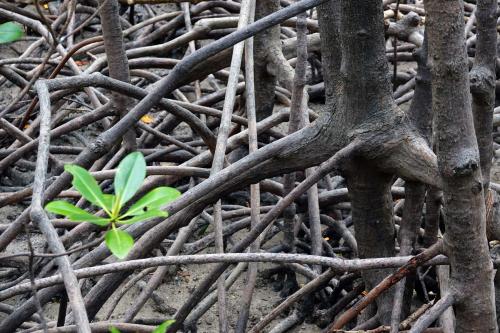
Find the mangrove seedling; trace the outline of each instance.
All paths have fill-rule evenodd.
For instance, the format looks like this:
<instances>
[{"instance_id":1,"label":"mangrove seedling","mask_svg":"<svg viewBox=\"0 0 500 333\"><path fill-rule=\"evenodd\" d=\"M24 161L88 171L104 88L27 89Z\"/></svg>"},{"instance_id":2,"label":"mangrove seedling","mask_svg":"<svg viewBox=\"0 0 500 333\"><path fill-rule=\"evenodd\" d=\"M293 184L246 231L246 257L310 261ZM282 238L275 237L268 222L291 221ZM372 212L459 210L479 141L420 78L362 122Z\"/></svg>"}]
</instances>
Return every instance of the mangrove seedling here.
<instances>
[{"instance_id":1,"label":"mangrove seedling","mask_svg":"<svg viewBox=\"0 0 500 333\"><path fill-rule=\"evenodd\" d=\"M168 217L168 212L160 210L162 206L174 200L180 196L180 191L170 187L157 187L139 199L124 212L122 211L126 203L132 199L144 181L146 174L146 162L141 152L133 152L125 157L118 166L114 179L114 195L103 193L96 180L87 170L77 165L65 165L65 170L73 176L72 185L83 197L92 204L102 209L107 216L103 217L93 214L66 201L52 201L45 206L46 211L63 216L74 222L88 222L108 229L105 235L105 244L113 254L120 259L125 258L134 244L133 238L125 231L120 229L116 225L128 225L156 217Z\"/></svg>"}]
</instances>

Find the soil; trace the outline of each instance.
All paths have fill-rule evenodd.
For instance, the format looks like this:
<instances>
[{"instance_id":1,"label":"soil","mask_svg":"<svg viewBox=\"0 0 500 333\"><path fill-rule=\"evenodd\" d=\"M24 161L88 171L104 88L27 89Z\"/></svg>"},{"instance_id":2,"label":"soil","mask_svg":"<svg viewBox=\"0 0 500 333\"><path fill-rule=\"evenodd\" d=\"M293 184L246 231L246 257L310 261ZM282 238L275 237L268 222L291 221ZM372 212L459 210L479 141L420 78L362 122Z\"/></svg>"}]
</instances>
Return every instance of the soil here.
<instances>
[{"instance_id":1,"label":"soil","mask_svg":"<svg viewBox=\"0 0 500 333\"><path fill-rule=\"evenodd\" d=\"M157 293L160 297L160 303L150 299L137 316L138 319L153 319L166 320L171 318L176 309L180 307L198 284L210 270L213 265L192 265L179 267L175 275L166 279L162 285L157 289ZM249 328L255 324L278 304L282 301L278 291L273 289L272 281L262 278L258 278L250 313ZM26 185L32 181L33 174L32 170L17 167L7 175L0 179L0 192L14 191L19 186ZM244 272L228 292L228 316L232 328L238 317L243 289L246 285L245 278L246 274ZM140 284L135 284L124 296L113 311L111 319L120 319L141 292ZM198 321L198 332L203 333L218 332L217 310L215 305ZM16 218L27 206L28 202L0 208L0 224L8 224ZM20 89L7 82L0 91L0 105L5 107ZM17 53L11 49L22 50L29 44L22 42L18 42L8 46L0 44L0 58L15 57ZM27 238L24 234L7 247L6 253L15 253L28 251ZM44 313L48 320L56 320L59 305L57 301L53 301L45 306ZM289 332L321 332L321 329L314 325L303 323ZM77 145L83 147L84 143L77 137L70 136L56 140L54 144L60 143ZM94 126L84 131L79 132L84 139L90 140L98 134L99 128ZM43 252L44 240L40 234L33 234L31 237L36 249ZM492 181L500 183L500 163L496 160L492 172ZM97 320L106 320L105 316L110 310L111 298L97 315ZM24 298L9 299L6 303L16 307ZM259 270L270 268L273 265L265 264L259 264ZM282 317L272 323L267 327L273 327ZM68 156L63 162L70 162L72 157ZM0 321L4 318L5 314L0 313ZM0 279L0 284L7 281ZM23 184L18 183L21 177ZM298 283L306 283L301 279ZM279 238L272 241L279 242ZM407 108L408 103L402 107ZM287 127L282 127L282 132ZM91 282L86 282L85 287ZM35 161L32 156L31 161Z\"/></svg>"},{"instance_id":2,"label":"soil","mask_svg":"<svg viewBox=\"0 0 500 333\"><path fill-rule=\"evenodd\" d=\"M158 303L150 299L135 318L149 320L147 319L164 320L171 319L175 312L190 295L192 291L210 270L213 265L193 265L189 266L181 266L173 277L168 277L156 291L162 301ZM248 328L255 324L278 304L282 301L278 291L273 290L271 281L258 278L251 309ZM17 190L33 181L33 170L15 166L12 170L0 179L0 194ZM228 317L232 329L238 318L240 307L240 301L245 284L246 272L243 272L228 293ZM142 289L137 283L125 294L112 313L111 320L119 320L137 297ZM199 322L197 327L199 333L209 333L218 331L217 306L212 306ZM8 224L17 218L29 204L29 200L20 204L0 207L0 224ZM23 234L14 241L6 249L5 254L11 254L28 251L27 235ZM7 82L2 87L0 91L0 105L5 106L20 89ZM55 300L44 307L44 314L48 321L56 320L59 307L59 301ZM73 136L65 136L53 141L53 144L71 145L83 147L83 143ZM85 140L92 140L98 133L100 129L96 126L90 126L87 130L77 131ZM35 250L42 252L45 244L42 234L32 234L31 237ZM304 323L289 332L322 332L317 326ZM113 302L111 297L98 314L96 320L104 320ZM0 45L0 58L15 57L16 53L9 47ZM19 305L25 298L17 297L4 302L15 307ZM75 156L62 156L61 162L70 163ZM187 126L180 125L178 134L188 134L182 132L191 130ZM23 42L18 42L14 44L16 50L24 48ZM259 269L271 268L269 264L260 264ZM267 327L272 327L282 318L278 318ZM4 319L6 315L0 312L0 320ZM30 160L34 163L36 159L32 156ZM0 279L0 283L8 281L4 279ZM84 286L88 287L90 282L87 281Z\"/></svg>"}]
</instances>

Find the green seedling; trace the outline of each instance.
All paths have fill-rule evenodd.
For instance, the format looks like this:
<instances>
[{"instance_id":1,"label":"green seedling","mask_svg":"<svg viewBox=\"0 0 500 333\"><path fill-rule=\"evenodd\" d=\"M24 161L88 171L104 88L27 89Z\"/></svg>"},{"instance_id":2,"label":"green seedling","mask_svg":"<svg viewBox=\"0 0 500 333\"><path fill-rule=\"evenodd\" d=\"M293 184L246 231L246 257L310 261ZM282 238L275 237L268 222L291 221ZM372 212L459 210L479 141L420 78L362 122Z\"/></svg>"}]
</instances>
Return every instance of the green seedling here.
<instances>
[{"instance_id":1,"label":"green seedling","mask_svg":"<svg viewBox=\"0 0 500 333\"><path fill-rule=\"evenodd\" d=\"M18 40L22 38L24 35L24 31L22 26L14 22L5 22L7 23L0 24L0 44L13 42Z\"/></svg>"},{"instance_id":2,"label":"green seedling","mask_svg":"<svg viewBox=\"0 0 500 333\"><path fill-rule=\"evenodd\" d=\"M117 228L117 225L128 225L155 217L167 217L168 213L159 209L164 205L176 199L181 194L178 190L168 187L158 187L152 190L130 206L126 212L122 212L125 205L136 193L144 181L146 174L146 163L142 153L134 152L125 157L120 163L114 178L114 186L115 194L104 194L93 176L85 169L76 165L65 165L65 170L73 176L72 186L88 201L103 210L108 217L98 216L88 212L66 201L52 201L44 207L49 212L64 216L74 222L87 222L103 227L108 227L105 237L105 243L111 252L120 259L125 258L134 244L134 240L127 232Z\"/></svg>"},{"instance_id":3,"label":"green seedling","mask_svg":"<svg viewBox=\"0 0 500 333\"><path fill-rule=\"evenodd\" d=\"M167 320L153 330L152 333L166 333L167 329L176 321L174 320ZM122 333L118 329L114 327L110 327L109 332L112 333Z\"/></svg>"}]
</instances>

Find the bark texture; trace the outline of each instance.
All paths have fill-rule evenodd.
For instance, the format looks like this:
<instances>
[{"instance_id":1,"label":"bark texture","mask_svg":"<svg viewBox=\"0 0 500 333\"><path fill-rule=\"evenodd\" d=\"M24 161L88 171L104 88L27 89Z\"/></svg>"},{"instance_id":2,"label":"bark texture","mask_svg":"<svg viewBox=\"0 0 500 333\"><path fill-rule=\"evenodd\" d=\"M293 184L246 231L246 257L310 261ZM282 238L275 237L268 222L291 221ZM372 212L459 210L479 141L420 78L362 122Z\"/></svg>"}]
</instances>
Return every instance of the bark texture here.
<instances>
[{"instance_id":1,"label":"bark texture","mask_svg":"<svg viewBox=\"0 0 500 333\"><path fill-rule=\"evenodd\" d=\"M495 72L496 56L497 55L496 48L492 46L497 44L497 32L496 28L498 3L494 0L478 0L475 13L477 24L477 30L476 53L474 60L474 64L470 74L471 89L472 95L472 107L474 118L474 124L478 143L483 181L483 187L485 190L489 188L490 176L493 154L493 141L492 137L493 121L493 111L495 103L495 82L496 76Z\"/></svg>"},{"instance_id":2,"label":"bark texture","mask_svg":"<svg viewBox=\"0 0 500 333\"><path fill-rule=\"evenodd\" d=\"M130 82L130 77L128 61L123 40L119 11L119 5L117 0L99 0L99 5L102 6L100 11L101 23L105 49L108 61L109 77L126 82ZM130 99L123 95L114 93L112 97L112 106L122 118L127 113L127 109L130 103ZM124 145L126 150L131 151L135 149L136 145L136 136L133 129L126 132L123 139Z\"/></svg>"},{"instance_id":3,"label":"bark texture","mask_svg":"<svg viewBox=\"0 0 500 333\"><path fill-rule=\"evenodd\" d=\"M463 2L458 0L425 1L427 13L427 25L429 40L429 59L432 68L433 106L437 135L436 140L439 170L443 181L443 197L446 231L444 239L445 250L450 259L451 269L451 292L455 294L456 332L497 332L493 284L493 268L490 259L486 234L485 211L480 163L472 116L466 49L464 39Z\"/></svg>"},{"instance_id":4,"label":"bark texture","mask_svg":"<svg viewBox=\"0 0 500 333\"><path fill-rule=\"evenodd\" d=\"M128 230L137 241L126 260L146 257L166 239L211 204L230 192L265 178L304 169L336 156L334 165L319 167L320 173L310 186L331 171L342 172L347 176L350 191L353 196L353 219L359 238L358 243L361 255L365 257L394 255L394 229L390 188L394 174L407 179L439 186L436 158L423 137L414 127L407 116L394 103L385 52L382 2L368 0L356 1L328 1L320 10L325 84L327 92L327 112L313 123L283 139L271 143L222 170L210 180L199 183L165 208L171 214L167 222L157 219L130 226ZM87 168L112 148L116 143L144 114L157 105L175 110L163 97L183 85L197 68L205 66L204 61L243 40L321 2L306 0L285 8L277 17L272 15L203 47L183 59L145 95L139 95L142 100L110 129L104 132L75 159L75 163ZM119 287L132 271L116 271L102 277L86 296L89 318L94 318L104 303ZM230 263L217 264L215 269L202 281L176 315L176 323L171 330L179 329L187 315L204 297L208 289L227 268ZM232 252L243 252L275 218L281 214L284 205L288 205L307 189L303 183L294 189L296 197L282 201L251 230L231 248ZM1 323L0 332L12 332L35 311L32 301L28 301ZM78 78L80 86L89 85L124 92L130 92L130 85L107 78L83 75ZM109 256L109 251L102 244L83 256L74 263L75 269L97 265ZM26 211L0 236L0 248L4 248L18 234L19 226L28 221ZM46 197L49 201L69 185L71 177L65 173L47 188ZM378 309L381 322L389 323L391 298L388 293L381 296ZM210 163L211 153L207 150L184 164L184 166L204 166ZM77 239L83 234L95 230L82 224L64 236L66 242ZM40 292L40 301L45 304L60 291L60 287L51 287ZM228 140L228 150L233 149L242 143L247 133L241 132ZM285 119L282 112L258 124L259 129L273 127L272 119ZM174 183L178 178L172 176L157 177L153 186ZM387 274L380 271L366 278L372 287ZM260 1L261 7L278 2ZM273 64L280 59L279 54L273 58ZM257 79L256 86L263 83ZM54 90L66 88L59 86Z\"/></svg>"},{"instance_id":5,"label":"bark texture","mask_svg":"<svg viewBox=\"0 0 500 333\"><path fill-rule=\"evenodd\" d=\"M274 107L275 88L277 80L276 76L270 73L268 70L269 59L271 50L276 49L281 50L280 35L280 25L270 28L256 35L254 39L254 72L256 85L255 88L256 108L257 122L271 115ZM255 19L257 20L270 14L277 11L280 7L280 0L256 0Z\"/></svg>"},{"instance_id":6,"label":"bark texture","mask_svg":"<svg viewBox=\"0 0 500 333\"><path fill-rule=\"evenodd\" d=\"M347 123L354 127L354 132L372 127L374 119L382 125L391 112L396 112L392 98L392 92L385 52L385 47L382 3L373 1L342 1L340 31L342 50L342 57L340 69L341 89L337 94ZM364 157L353 158L347 170L347 183L352 203L352 215L360 258L395 256L394 225L390 190L393 175L378 171ZM377 298L379 322L389 325L392 311L393 289ZM364 275L365 284L369 290L377 285L391 271L379 270Z\"/></svg>"}]
</instances>

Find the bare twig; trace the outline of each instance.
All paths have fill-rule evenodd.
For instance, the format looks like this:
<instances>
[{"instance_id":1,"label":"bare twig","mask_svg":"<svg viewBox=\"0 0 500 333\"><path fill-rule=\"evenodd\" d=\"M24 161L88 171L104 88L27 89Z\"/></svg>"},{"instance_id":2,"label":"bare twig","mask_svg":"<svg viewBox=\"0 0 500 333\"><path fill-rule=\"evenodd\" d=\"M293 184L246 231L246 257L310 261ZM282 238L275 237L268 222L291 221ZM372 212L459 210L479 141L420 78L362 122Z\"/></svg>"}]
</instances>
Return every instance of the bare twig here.
<instances>
[{"instance_id":1,"label":"bare twig","mask_svg":"<svg viewBox=\"0 0 500 333\"><path fill-rule=\"evenodd\" d=\"M51 112L48 88L42 80L36 83L40 106L41 116L39 146L36 167L30 216L35 224L41 229L47 239L49 247L53 253L57 254L66 252L66 251L55 229L48 219L46 214L43 209L42 204L44 201L43 194L47 169L48 155L48 151L50 140L50 126ZM75 320L79 327L79 332L86 333L91 332L81 292L78 286L77 280L70 262L67 256L60 256L55 259L58 264L60 272L63 277L67 295L70 302Z\"/></svg>"}]
</instances>

